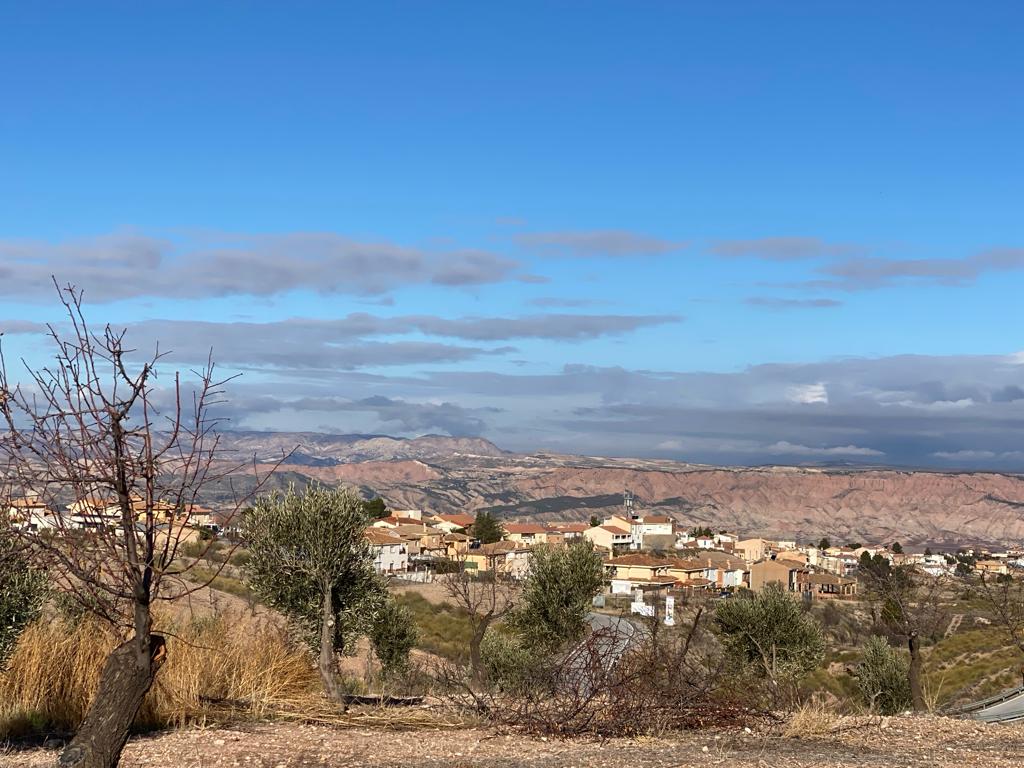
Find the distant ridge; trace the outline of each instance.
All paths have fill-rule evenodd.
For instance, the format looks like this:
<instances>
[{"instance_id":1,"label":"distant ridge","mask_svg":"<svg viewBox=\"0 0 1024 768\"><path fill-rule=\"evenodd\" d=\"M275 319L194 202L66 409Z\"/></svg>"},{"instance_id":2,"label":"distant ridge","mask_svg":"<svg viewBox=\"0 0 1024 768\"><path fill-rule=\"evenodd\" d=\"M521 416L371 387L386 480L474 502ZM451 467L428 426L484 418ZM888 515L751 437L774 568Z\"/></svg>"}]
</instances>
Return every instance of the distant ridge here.
<instances>
[{"instance_id":1,"label":"distant ridge","mask_svg":"<svg viewBox=\"0 0 1024 768\"><path fill-rule=\"evenodd\" d=\"M1020 545L1024 542L1024 477L1012 474L881 468L804 466L720 467L664 460L505 452L486 439L426 435L414 438L397 438L384 435L331 435L316 433L223 432L224 446L269 465L295 449L278 471L273 486L315 479L324 483L353 485L366 494L378 494L396 508L420 508L440 512L469 512L487 509L506 519L587 519L619 512L622 492L628 488L637 496L640 510L669 515L683 525L709 525L751 535L795 537L802 541L816 541L825 535L840 543L900 543L919 546Z\"/></svg>"}]
</instances>

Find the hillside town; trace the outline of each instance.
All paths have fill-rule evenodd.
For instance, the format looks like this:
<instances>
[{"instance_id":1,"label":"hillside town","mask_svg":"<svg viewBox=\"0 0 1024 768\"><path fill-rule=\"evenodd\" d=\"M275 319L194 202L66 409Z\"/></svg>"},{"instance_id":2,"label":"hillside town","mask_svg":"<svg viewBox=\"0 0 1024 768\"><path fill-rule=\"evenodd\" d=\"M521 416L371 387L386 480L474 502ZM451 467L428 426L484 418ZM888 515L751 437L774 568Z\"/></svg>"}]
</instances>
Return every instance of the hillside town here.
<instances>
[{"instance_id":1,"label":"hillside town","mask_svg":"<svg viewBox=\"0 0 1024 768\"><path fill-rule=\"evenodd\" d=\"M700 526L685 526L662 514L645 514L636 510L636 498L626 490L621 513L589 521L495 521L499 539L484 542L476 531L477 515L434 513L418 509L391 510L381 506L384 515L367 526L364 534L373 554L375 571L384 576L423 581L432 580L436 574L462 570L472 575L522 580L529 573L531 557L538 546L559 547L574 541L587 540L602 557L607 596L633 597L638 605L672 596L688 596L700 593L724 598L743 588L758 592L775 582L806 600L840 600L858 597L857 573L862 564L879 558L894 566L912 566L929 575L967 576L976 573L1005 578L1024 569L1024 550L993 551L983 547L958 548L955 552L905 552L899 542L835 545L826 538L805 545L792 538L766 538ZM32 495L8 500L8 520L17 528L45 535L66 531L118 531L120 508L116 498L87 497L73 502L58 514ZM237 540L240 522L198 503L183 510L159 501L151 508L159 518L153 526L159 536L173 536L180 545L216 535ZM145 500L133 498L142 531Z\"/></svg>"}]
</instances>

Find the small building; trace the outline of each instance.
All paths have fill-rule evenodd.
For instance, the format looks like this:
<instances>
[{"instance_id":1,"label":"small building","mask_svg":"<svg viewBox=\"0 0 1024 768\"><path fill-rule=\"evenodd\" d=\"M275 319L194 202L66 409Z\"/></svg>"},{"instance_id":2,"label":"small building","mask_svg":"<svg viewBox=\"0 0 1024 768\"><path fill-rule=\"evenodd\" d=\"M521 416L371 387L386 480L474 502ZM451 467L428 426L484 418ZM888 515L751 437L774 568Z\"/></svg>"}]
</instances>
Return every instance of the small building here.
<instances>
[{"instance_id":1,"label":"small building","mask_svg":"<svg viewBox=\"0 0 1024 768\"><path fill-rule=\"evenodd\" d=\"M770 555L773 550L773 542L760 538L753 538L736 541L734 548L735 554L742 557L749 563L753 563L766 558Z\"/></svg>"},{"instance_id":2,"label":"small building","mask_svg":"<svg viewBox=\"0 0 1024 768\"><path fill-rule=\"evenodd\" d=\"M503 526L505 539L520 545L530 546L547 543L548 537L548 531L546 527L540 524L528 523L508 523Z\"/></svg>"},{"instance_id":3,"label":"small building","mask_svg":"<svg viewBox=\"0 0 1024 768\"><path fill-rule=\"evenodd\" d=\"M475 517L467 514L439 514L428 517L428 520L431 524L447 533L467 530L475 521Z\"/></svg>"},{"instance_id":4,"label":"small building","mask_svg":"<svg viewBox=\"0 0 1024 768\"><path fill-rule=\"evenodd\" d=\"M750 588L756 592L762 591L768 584L775 583L780 584L784 590L792 592L802 592L811 590L810 584L801 579L801 575L809 572L798 564L784 560L764 559L750 565Z\"/></svg>"},{"instance_id":5,"label":"small building","mask_svg":"<svg viewBox=\"0 0 1024 768\"><path fill-rule=\"evenodd\" d=\"M604 548L612 552L631 548L633 538L629 529L610 524L606 524L589 528L582 534L596 546Z\"/></svg>"},{"instance_id":6,"label":"small building","mask_svg":"<svg viewBox=\"0 0 1024 768\"><path fill-rule=\"evenodd\" d=\"M1009 574L1009 567L1007 562L998 560L978 560L975 565L976 571L984 575L1005 575Z\"/></svg>"},{"instance_id":7,"label":"small building","mask_svg":"<svg viewBox=\"0 0 1024 768\"><path fill-rule=\"evenodd\" d=\"M529 564L533 549L517 547L513 541L501 541L469 548L464 557L464 566L467 571L479 573L490 573L515 579L520 579L525 577L529 570Z\"/></svg>"},{"instance_id":8,"label":"small building","mask_svg":"<svg viewBox=\"0 0 1024 768\"><path fill-rule=\"evenodd\" d=\"M365 530L365 536L369 543L374 556L374 570L380 574L390 574L408 571L409 556L407 543L404 539L388 530L370 526Z\"/></svg>"}]
</instances>

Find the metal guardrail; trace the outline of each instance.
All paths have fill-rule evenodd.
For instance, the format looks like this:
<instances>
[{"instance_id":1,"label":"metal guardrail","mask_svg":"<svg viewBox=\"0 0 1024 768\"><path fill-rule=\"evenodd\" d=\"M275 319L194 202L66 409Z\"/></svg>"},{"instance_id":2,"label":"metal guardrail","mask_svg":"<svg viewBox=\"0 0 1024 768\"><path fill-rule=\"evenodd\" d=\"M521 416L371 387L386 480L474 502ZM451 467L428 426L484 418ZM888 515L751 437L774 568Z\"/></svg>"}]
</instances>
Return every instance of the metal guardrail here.
<instances>
[{"instance_id":1,"label":"metal guardrail","mask_svg":"<svg viewBox=\"0 0 1024 768\"><path fill-rule=\"evenodd\" d=\"M947 712L952 716L964 716L976 714L983 710L1006 702L1015 698L1024 696L1024 686L1008 690L979 701L973 702ZM1018 715L1012 717L1007 719L1019 719L1024 717L1024 704L1022 704L1022 712Z\"/></svg>"}]
</instances>

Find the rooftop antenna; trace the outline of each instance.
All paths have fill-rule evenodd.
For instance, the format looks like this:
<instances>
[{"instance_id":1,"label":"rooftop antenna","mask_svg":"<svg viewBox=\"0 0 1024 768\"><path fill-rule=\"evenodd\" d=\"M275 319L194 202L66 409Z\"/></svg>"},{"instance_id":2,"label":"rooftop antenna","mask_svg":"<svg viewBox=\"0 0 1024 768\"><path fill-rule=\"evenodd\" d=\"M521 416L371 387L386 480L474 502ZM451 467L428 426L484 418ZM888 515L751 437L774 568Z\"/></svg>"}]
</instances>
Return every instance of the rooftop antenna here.
<instances>
[{"instance_id":1,"label":"rooftop antenna","mask_svg":"<svg viewBox=\"0 0 1024 768\"><path fill-rule=\"evenodd\" d=\"M624 511L628 519L632 519L635 515L634 508L634 496L630 490L626 489L624 492L623 499Z\"/></svg>"}]
</instances>

